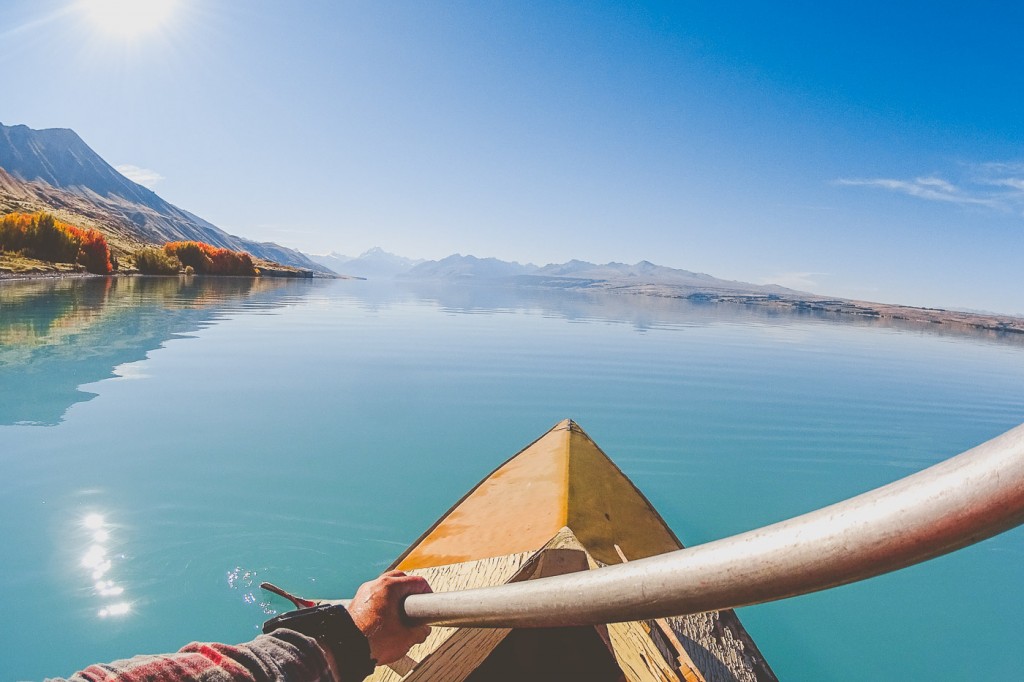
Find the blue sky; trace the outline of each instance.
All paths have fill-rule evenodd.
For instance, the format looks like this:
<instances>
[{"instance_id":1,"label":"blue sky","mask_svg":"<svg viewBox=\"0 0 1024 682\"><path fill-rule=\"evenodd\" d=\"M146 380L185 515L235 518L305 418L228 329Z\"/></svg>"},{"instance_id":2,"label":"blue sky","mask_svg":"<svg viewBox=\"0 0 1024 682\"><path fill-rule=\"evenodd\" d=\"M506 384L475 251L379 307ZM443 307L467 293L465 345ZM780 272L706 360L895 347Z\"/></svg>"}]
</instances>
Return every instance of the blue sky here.
<instances>
[{"instance_id":1,"label":"blue sky","mask_svg":"<svg viewBox=\"0 0 1024 682\"><path fill-rule=\"evenodd\" d=\"M319 252L332 250L354 255L376 244L401 255L436 258L456 252L534 262L647 260L733 279L779 283L828 294L888 302L1024 313L1024 129L1024 59L1019 48L1024 9L1014 3L824 3L398 2L173 0L165 21L147 31L124 34L96 19L88 4L110 0L6 0L0 6L0 122L74 129L107 160L146 180L160 195L235 233Z\"/></svg>"}]
</instances>

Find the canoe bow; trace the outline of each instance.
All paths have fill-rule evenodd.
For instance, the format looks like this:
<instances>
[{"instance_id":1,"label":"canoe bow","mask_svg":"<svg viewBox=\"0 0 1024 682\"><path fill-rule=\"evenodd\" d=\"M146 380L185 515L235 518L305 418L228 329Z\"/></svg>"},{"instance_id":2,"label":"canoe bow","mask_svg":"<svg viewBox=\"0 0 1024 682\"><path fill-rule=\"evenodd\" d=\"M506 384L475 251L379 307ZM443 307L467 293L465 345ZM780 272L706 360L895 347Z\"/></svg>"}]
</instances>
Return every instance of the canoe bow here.
<instances>
[{"instance_id":1,"label":"canoe bow","mask_svg":"<svg viewBox=\"0 0 1024 682\"><path fill-rule=\"evenodd\" d=\"M404 612L412 621L466 627L536 627L582 625L641 620L719 610L782 599L866 579L931 559L993 536L1024 523L1024 428L1023 424L964 453L880 488L801 516L710 543L593 570L497 586L408 597Z\"/></svg>"}]
</instances>

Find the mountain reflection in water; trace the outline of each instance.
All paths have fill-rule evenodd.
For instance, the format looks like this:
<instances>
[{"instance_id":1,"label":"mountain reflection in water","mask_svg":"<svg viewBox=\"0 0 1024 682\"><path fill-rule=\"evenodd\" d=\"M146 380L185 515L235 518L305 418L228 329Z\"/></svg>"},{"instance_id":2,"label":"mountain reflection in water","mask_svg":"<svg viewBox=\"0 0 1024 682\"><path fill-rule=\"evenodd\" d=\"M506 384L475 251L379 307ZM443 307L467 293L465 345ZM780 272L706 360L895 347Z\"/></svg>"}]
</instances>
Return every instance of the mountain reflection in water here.
<instances>
[{"instance_id":1,"label":"mountain reflection in water","mask_svg":"<svg viewBox=\"0 0 1024 682\"><path fill-rule=\"evenodd\" d=\"M139 360L171 338L185 336L215 322L218 317L240 306L250 310L279 308L330 284L322 280L293 280L270 278L124 277L40 280L0 283L0 384L5 398L0 402L0 425L26 424L52 426L60 423L70 406L96 397L80 386L119 375L118 367ZM449 314L490 314L537 310L544 315L573 321L629 324L638 332L661 328L697 327L724 324L777 327L781 331L795 323L836 323L956 337L968 336L1017 345L1024 343L1020 336L969 333L959 329L894 320L863 319L809 311L780 310L727 303L696 302L678 298L621 294L598 290L399 281L392 283L350 281L335 283L366 310L380 310L404 303L428 303Z\"/></svg>"},{"instance_id":2,"label":"mountain reflection in water","mask_svg":"<svg viewBox=\"0 0 1024 682\"><path fill-rule=\"evenodd\" d=\"M116 367L143 359L147 354L175 336L185 336L208 325L244 300L246 308L274 308L285 304L289 296L299 293L295 282L279 279L176 277L123 277L115 278L82 278L24 281L0 283L0 385L4 399L0 401L0 425L26 424L50 426L60 423L70 406L96 396L78 387L117 375Z\"/></svg>"}]
</instances>

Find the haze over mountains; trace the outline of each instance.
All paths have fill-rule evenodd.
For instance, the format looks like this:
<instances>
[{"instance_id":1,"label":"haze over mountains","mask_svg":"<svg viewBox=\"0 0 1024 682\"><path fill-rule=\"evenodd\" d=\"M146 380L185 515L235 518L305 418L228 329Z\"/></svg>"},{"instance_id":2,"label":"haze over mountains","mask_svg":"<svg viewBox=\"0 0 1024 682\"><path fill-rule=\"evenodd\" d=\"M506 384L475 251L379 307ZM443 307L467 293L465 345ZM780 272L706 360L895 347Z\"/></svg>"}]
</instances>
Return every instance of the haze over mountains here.
<instances>
[{"instance_id":1,"label":"haze over mountains","mask_svg":"<svg viewBox=\"0 0 1024 682\"><path fill-rule=\"evenodd\" d=\"M258 242L229 234L211 223L166 201L154 192L122 175L86 144L72 129L35 130L23 125L7 126L0 123L0 212L47 210L72 223L98 229L105 234L114 249L132 250L143 244L157 245L176 240L194 240L233 250L246 251L254 256L290 266L324 272L324 268L298 251L270 242Z\"/></svg>"},{"instance_id":2,"label":"haze over mountains","mask_svg":"<svg viewBox=\"0 0 1024 682\"><path fill-rule=\"evenodd\" d=\"M253 256L296 267L372 279L440 280L486 282L504 281L531 285L564 287L618 284L641 285L669 285L755 293L795 293L785 288L721 280L708 275L654 265L645 261L632 265L613 263L599 265L578 260L541 266L456 254L434 262L400 257L376 247L355 258L335 253L313 257L274 243L262 243L232 235L201 218L170 203L151 190L127 178L91 149L72 129L35 130L23 125L7 126L0 123L0 212L47 210L70 222L103 231L115 250L131 251L143 244L158 245L175 240L195 240L230 249L249 252Z\"/></svg>"},{"instance_id":3,"label":"haze over mountains","mask_svg":"<svg viewBox=\"0 0 1024 682\"><path fill-rule=\"evenodd\" d=\"M596 264L577 260L541 266L456 254L433 262L400 257L376 247L355 258L335 253L313 257L274 243L263 243L232 235L201 218L170 203L151 190L125 177L97 154L71 129L34 130L23 125L0 125L0 214L17 211L27 212L48 211L73 224L99 229L107 238L113 252L133 253L141 245L157 245L176 240L195 240L230 249L249 252L255 257L309 271L374 279L399 279L404 281L483 283L564 289L606 289L622 293L768 306L868 318L887 318L953 325L998 334L1024 334L1024 326L1018 317L930 310L825 297L770 284L764 285L719 279L707 274L661 266L649 262Z\"/></svg>"},{"instance_id":4,"label":"haze over mountains","mask_svg":"<svg viewBox=\"0 0 1024 682\"><path fill-rule=\"evenodd\" d=\"M388 253L377 247L356 258L334 253L310 258L338 273L368 278L491 283L499 282L538 286L558 287L662 285L701 290L756 294L797 294L803 293L776 285L761 285L720 279L706 274L656 265L647 261L632 264L616 263L596 264L578 260L542 266L457 254L439 260L417 261Z\"/></svg>"},{"instance_id":5,"label":"haze over mountains","mask_svg":"<svg viewBox=\"0 0 1024 682\"><path fill-rule=\"evenodd\" d=\"M710 275L656 265L649 262L596 264L577 260L541 266L457 254L435 261L422 261L396 256L376 247L355 258L335 253L313 257L274 243L262 243L232 235L205 220L164 200L159 195L124 176L92 150L74 131L63 129L34 130L25 126L0 126L0 213L49 211L69 223L101 230L115 253L132 253L143 245L158 245L177 240L195 240L230 249L249 252L252 256L305 270L298 274L308 276L312 272L429 283L461 282L525 286L550 289L601 290L703 302L754 305L772 309L872 320L889 320L931 328L935 325L1018 340L1024 335L1024 321L1019 317L919 308L834 298L774 286L718 279ZM277 268L287 276L295 276L295 270ZM272 266L263 273L274 273Z\"/></svg>"},{"instance_id":6,"label":"haze over mountains","mask_svg":"<svg viewBox=\"0 0 1024 682\"><path fill-rule=\"evenodd\" d=\"M311 260L329 269L338 274L373 279L385 279L392 278L406 272L424 261L407 258L387 252L379 247L374 247L357 257L353 257L334 252L321 255L310 255Z\"/></svg>"},{"instance_id":7,"label":"haze over mountains","mask_svg":"<svg viewBox=\"0 0 1024 682\"><path fill-rule=\"evenodd\" d=\"M705 274L661 266L645 261L634 264L615 263L595 264L578 260L541 266L457 254L438 260L416 262L375 248L355 258L338 254L310 257L342 274L355 275L369 279L389 279L443 291L451 291L450 283L491 285L491 292L571 290L577 292L609 292L618 295L637 295L662 299L677 299L706 304L739 305L769 310L771 314L792 313L919 330L976 334L1017 343L1024 342L1024 319L1011 316L921 308L837 298L803 292L772 284L762 285L721 279Z\"/></svg>"}]
</instances>

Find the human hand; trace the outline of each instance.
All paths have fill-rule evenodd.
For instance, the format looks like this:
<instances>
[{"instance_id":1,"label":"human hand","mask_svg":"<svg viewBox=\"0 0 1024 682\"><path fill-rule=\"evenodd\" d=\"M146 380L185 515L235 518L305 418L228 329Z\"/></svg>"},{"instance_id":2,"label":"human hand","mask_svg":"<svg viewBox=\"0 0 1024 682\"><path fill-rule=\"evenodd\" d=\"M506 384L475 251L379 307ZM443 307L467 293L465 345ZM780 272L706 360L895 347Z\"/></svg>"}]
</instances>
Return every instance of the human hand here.
<instances>
[{"instance_id":1,"label":"human hand","mask_svg":"<svg viewBox=\"0 0 1024 682\"><path fill-rule=\"evenodd\" d=\"M348 607L352 620L367 638L372 656L379 664L386 664L401 659L413 645L424 641L430 632L430 627L425 625L420 626L407 624L402 615L401 606L406 596L433 592L426 580L417 576L409 576L398 570L388 572L379 577L360 586Z\"/></svg>"}]
</instances>

